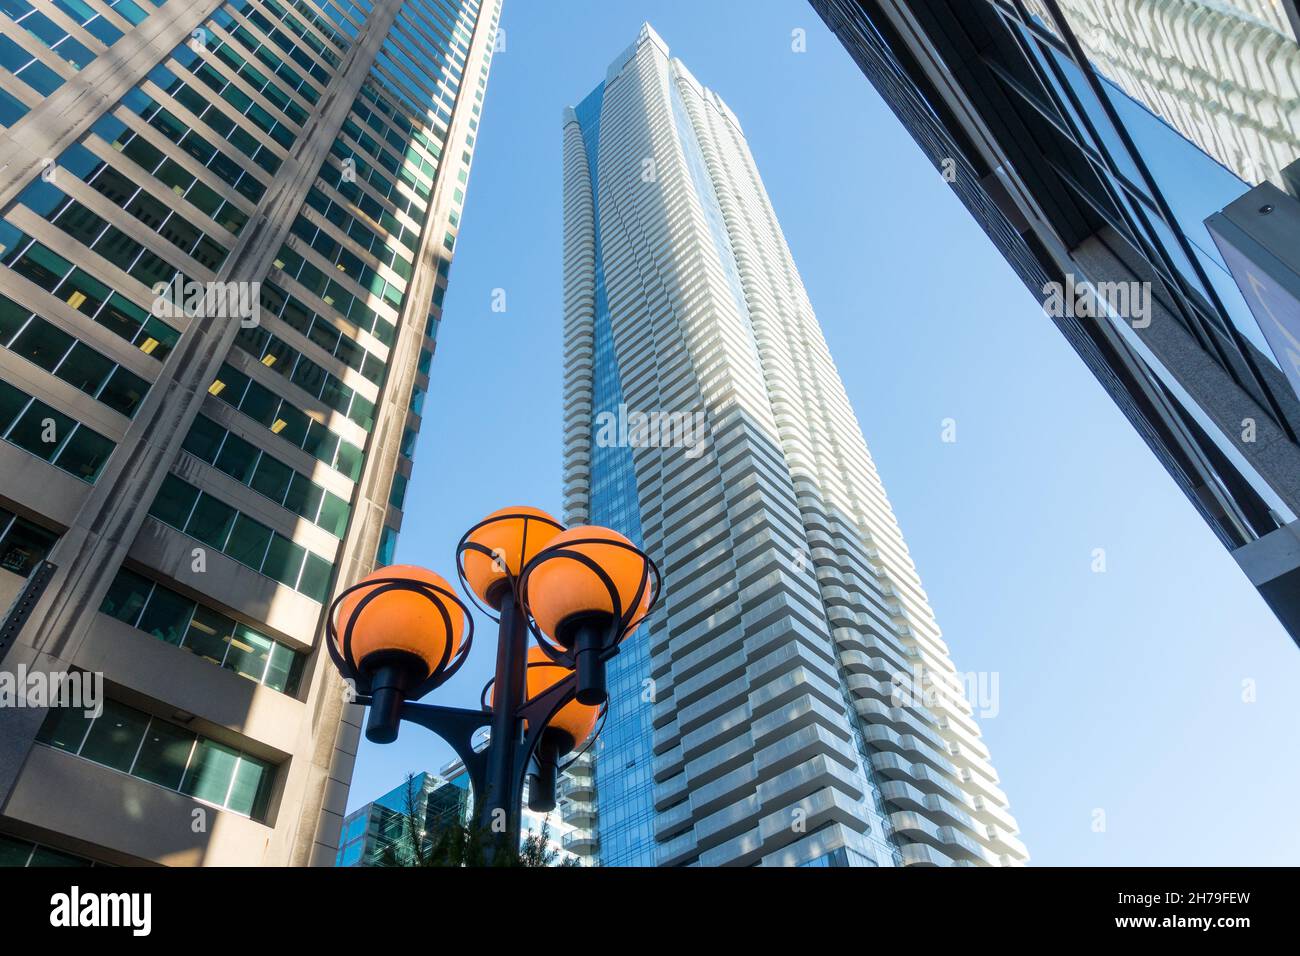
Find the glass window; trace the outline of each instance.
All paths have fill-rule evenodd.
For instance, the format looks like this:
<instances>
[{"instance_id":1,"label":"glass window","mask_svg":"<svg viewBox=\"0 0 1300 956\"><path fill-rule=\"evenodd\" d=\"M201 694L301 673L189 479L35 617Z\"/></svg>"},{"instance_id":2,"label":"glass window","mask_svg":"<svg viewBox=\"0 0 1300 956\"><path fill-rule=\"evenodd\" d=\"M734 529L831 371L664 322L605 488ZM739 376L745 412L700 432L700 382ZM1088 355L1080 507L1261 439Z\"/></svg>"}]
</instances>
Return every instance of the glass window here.
<instances>
[{"instance_id":1,"label":"glass window","mask_svg":"<svg viewBox=\"0 0 1300 956\"><path fill-rule=\"evenodd\" d=\"M215 463L216 467L241 483L247 483L252 475L257 462L259 451L254 445L233 434L229 434Z\"/></svg>"},{"instance_id":2,"label":"glass window","mask_svg":"<svg viewBox=\"0 0 1300 956\"><path fill-rule=\"evenodd\" d=\"M19 840L0 834L0 868L18 868L27 866L33 850L34 846L31 842Z\"/></svg>"},{"instance_id":3,"label":"glass window","mask_svg":"<svg viewBox=\"0 0 1300 956\"><path fill-rule=\"evenodd\" d=\"M322 461L329 463L333 461L341 442L337 435L318 422L312 422L308 430L308 434L302 446L307 452Z\"/></svg>"},{"instance_id":4,"label":"glass window","mask_svg":"<svg viewBox=\"0 0 1300 956\"><path fill-rule=\"evenodd\" d=\"M100 611L128 624L134 625L139 617L141 610L145 605L153 586L149 580L126 569L120 569L112 583L100 607Z\"/></svg>"},{"instance_id":5,"label":"glass window","mask_svg":"<svg viewBox=\"0 0 1300 956\"><path fill-rule=\"evenodd\" d=\"M83 867L89 865L89 860L39 845L35 845L28 867Z\"/></svg>"},{"instance_id":6,"label":"glass window","mask_svg":"<svg viewBox=\"0 0 1300 956\"><path fill-rule=\"evenodd\" d=\"M329 581L333 565L311 552L306 552L306 559L300 582L297 589L305 595L323 604L328 596Z\"/></svg>"},{"instance_id":7,"label":"glass window","mask_svg":"<svg viewBox=\"0 0 1300 956\"><path fill-rule=\"evenodd\" d=\"M165 360L181 336L178 332L157 319L150 316L144 321L144 338L138 340L139 348L147 354L160 361Z\"/></svg>"},{"instance_id":8,"label":"glass window","mask_svg":"<svg viewBox=\"0 0 1300 956\"><path fill-rule=\"evenodd\" d=\"M258 463L251 481L251 487L255 490L278 503L283 502L286 491L294 474L293 470L269 455L264 454Z\"/></svg>"},{"instance_id":9,"label":"glass window","mask_svg":"<svg viewBox=\"0 0 1300 956\"><path fill-rule=\"evenodd\" d=\"M55 461L55 465L85 481L93 483L115 446L110 440L81 425L75 431Z\"/></svg>"},{"instance_id":10,"label":"glass window","mask_svg":"<svg viewBox=\"0 0 1300 956\"><path fill-rule=\"evenodd\" d=\"M172 645L180 645L191 617L196 609L196 605L191 601L172 591L156 587L136 626L141 630Z\"/></svg>"},{"instance_id":11,"label":"glass window","mask_svg":"<svg viewBox=\"0 0 1300 956\"><path fill-rule=\"evenodd\" d=\"M112 292L108 287L79 269L75 269L61 285L58 293L69 305L88 316L94 316L109 298Z\"/></svg>"},{"instance_id":12,"label":"glass window","mask_svg":"<svg viewBox=\"0 0 1300 956\"><path fill-rule=\"evenodd\" d=\"M184 450L209 463L213 462L227 430L201 413L196 418L182 446Z\"/></svg>"},{"instance_id":13,"label":"glass window","mask_svg":"<svg viewBox=\"0 0 1300 956\"><path fill-rule=\"evenodd\" d=\"M93 349L81 342L77 342L59 368L57 373L58 377L93 397L115 367L114 363Z\"/></svg>"},{"instance_id":14,"label":"glass window","mask_svg":"<svg viewBox=\"0 0 1300 956\"><path fill-rule=\"evenodd\" d=\"M250 383L246 394L239 407L242 412L262 424L273 429L276 421L281 401L274 393L257 383Z\"/></svg>"},{"instance_id":15,"label":"glass window","mask_svg":"<svg viewBox=\"0 0 1300 956\"><path fill-rule=\"evenodd\" d=\"M52 371L67 352L76 339L40 318L34 318L9 346L12 351L48 371Z\"/></svg>"},{"instance_id":16,"label":"glass window","mask_svg":"<svg viewBox=\"0 0 1300 956\"><path fill-rule=\"evenodd\" d=\"M346 442L340 442L335 468L355 481L360 477L363 460L363 456L360 449Z\"/></svg>"},{"instance_id":17,"label":"glass window","mask_svg":"<svg viewBox=\"0 0 1300 956\"><path fill-rule=\"evenodd\" d=\"M303 412L283 402L279 412L279 416L276 422L271 425L272 430L296 446L301 447L306 436L310 419Z\"/></svg>"},{"instance_id":18,"label":"glass window","mask_svg":"<svg viewBox=\"0 0 1300 956\"><path fill-rule=\"evenodd\" d=\"M241 754L226 806L233 811L246 814L254 818L264 817L270 790L270 786L273 775L272 770L267 764Z\"/></svg>"},{"instance_id":19,"label":"glass window","mask_svg":"<svg viewBox=\"0 0 1300 956\"><path fill-rule=\"evenodd\" d=\"M224 548L236 515L235 509L206 493L201 493L193 511L184 529L186 533L209 545L219 549Z\"/></svg>"},{"instance_id":20,"label":"glass window","mask_svg":"<svg viewBox=\"0 0 1300 956\"><path fill-rule=\"evenodd\" d=\"M116 293L112 293L102 311L98 314L96 321L127 341L134 342L144 322L146 314L132 303ZM79 289L70 295L69 301L80 295L85 288L77 273L73 275L72 282ZM71 286L64 286L66 291Z\"/></svg>"},{"instance_id":21,"label":"glass window","mask_svg":"<svg viewBox=\"0 0 1300 956\"><path fill-rule=\"evenodd\" d=\"M273 535L271 529L241 513L237 518L225 550L228 555L255 570L261 569L264 560Z\"/></svg>"},{"instance_id":22,"label":"glass window","mask_svg":"<svg viewBox=\"0 0 1300 956\"><path fill-rule=\"evenodd\" d=\"M269 663L264 678L265 685L275 690L292 694L296 691L303 660L303 656L294 652L284 645L276 643L271 650Z\"/></svg>"},{"instance_id":23,"label":"glass window","mask_svg":"<svg viewBox=\"0 0 1300 956\"><path fill-rule=\"evenodd\" d=\"M342 538L345 533L350 513L349 503L329 492L325 492L320 512L317 521L320 526L337 537Z\"/></svg>"},{"instance_id":24,"label":"glass window","mask_svg":"<svg viewBox=\"0 0 1300 956\"><path fill-rule=\"evenodd\" d=\"M14 424L8 436L8 440L44 460L51 461L62 443L70 435L77 422L56 411L38 400L34 400Z\"/></svg>"},{"instance_id":25,"label":"glass window","mask_svg":"<svg viewBox=\"0 0 1300 956\"><path fill-rule=\"evenodd\" d=\"M319 510L323 494L323 490L299 473L294 472L284 504L286 508L310 520L314 521Z\"/></svg>"},{"instance_id":26,"label":"glass window","mask_svg":"<svg viewBox=\"0 0 1300 956\"><path fill-rule=\"evenodd\" d=\"M9 426L30 401L30 396L0 380L0 434L6 432Z\"/></svg>"},{"instance_id":27,"label":"glass window","mask_svg":"<svg viewBox=\"0 0 1300 956\"><path fill-rule=\"evenodd\" d=\"M150 722L132 774L145 780L174 790L179 787L196 740L196 735L172 724L156 719Z\"/></svg>"},{"instance_id":28,"label":"glass window","mask_svg":"<svg viewBox=\"0 0 1300 956\"><path fill-rule=\"evenodd\" d=\"M142 741L149 721L147 715L113 701L105 701L102 715L94 721L81 751L81 755L100 764L125 772L129 771Z\"/></svg>"},{"instance_id":29,"label":"glass window","mask_svg":"<svg viewBox=\"0 0 1300 956\"><path fill-rule=\"evenodd\" d=\"M199 494L198 490L174 475L168 474L165 478L149 513L160 520L179 529L183 528Z\"/></svg>"},{"instance_id":30,"label":"glass window","mask_svg":"<svg viewBox=\"0 0 1300 956\"><path fill-rule=\"evenodd\" d=\"M90 719L86 717L84 709L71 707L51 708L37 736L37 740L53 747L75 753L79 751L91 723Z\"/></svg>"},{"instance_id":31,"label":"glass window","mask_svg":"<svg viewBox=\"0 0 1300 956\"><path fill-rule=\"evenodd\" d=\"M243 626L237 626L230 642L230 650L224 665L239 674L256 682L261 682L273 647L273 641Z\"/></svg>"},{"instance_id":32,"label":"glass window","mask_svg":"<svg viewBox=\"0 0 1300 956\"><path fill-rule=\"evenodd\" d=\"M71 263L51 251L38 243L33 243L24 255L10 265L12 269L48 291L56 287L61 279L71 270Z\"/></svg>"},{"instance_id":33,"label":"glass window","mask_svg":"<svg viewBox=\"0 0 1300 956\"><path fill-rule=\"evenodd\" d=\"M59 537L48 531L20 518L15 518L0 542L0 568L25 577L33 570L37 563L44 559Z\"/></svg>"},{"instance_id":34,"label":"glass window","mask_svg":"<svg viewBox=\"0 0 1300 956\"><path fill-rule=\"evenodd\" d=\"M291 587L295 587L303 564L306 553L302 547L277 534L273 538L264 564L262 568L262 573Z\"/></svg>"},{"instance_id":35,"label":"glass window","mask_svg":"<svg viewBox=\"0 0 1300 956\"><path fill-rule=\"evenodd\" d=\"M16 332L25 324L32 313L29 309L4 296L0 295L0 343L8 343Z\"/></svg>"},{"instance_id":36,"label":"glass window","mask_svg":"<svg viewBox=\"0 0 1300 956\"><path fill-rule=\"evenodd\" d=\"M238 759L238 753L233 749L206 739L199 739L180 789L182 793L213 803L224 806Z\"/></svg>"},{"instance_id":37,"label":"glass window","mask_svg":"<svg viewBox=\"0 0 1300 956\"><path fill-rule=\"evenodd\" d=\"M388 501L391 506L399 510L402 509L405 495L408 483L408 479L400 473L396 473L393 477Z\"/></svg>"},{"instance_id":38,"label":"glass window","mask_svg":"<svg viewBox=\"0 0 1300 956\"><path fill-rule=\"evenodd\" d=\"M149 383L124 368L117 367L98 396L100 401L127 417L131 417L137 409L149 387ZM76 348L64 365L68 365L76 354Z\"/></svg>"},{"instance_id":39,"label":"glass window","mask_svg":"<svg viewBox=\"0 0 1300 956\"><path fill-rule=\"evenodd\" d=\"M203 607L197 607L186 635L185 646L199 656L220 665L225 659L235 625L233 621L227 617Z\"/></svg>"}]
</instances>

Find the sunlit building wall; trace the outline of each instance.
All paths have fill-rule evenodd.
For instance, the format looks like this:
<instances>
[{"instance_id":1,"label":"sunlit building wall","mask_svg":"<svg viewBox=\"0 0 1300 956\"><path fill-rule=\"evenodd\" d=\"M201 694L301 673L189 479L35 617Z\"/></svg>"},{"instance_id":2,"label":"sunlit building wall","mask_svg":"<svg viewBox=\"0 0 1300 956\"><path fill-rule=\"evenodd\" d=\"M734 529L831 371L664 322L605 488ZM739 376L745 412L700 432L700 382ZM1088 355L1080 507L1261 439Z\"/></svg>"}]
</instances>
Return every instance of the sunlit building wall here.
<instances>
[{"instance_id":1,"label":"sunlit building wall","mask_svg":"<svg viewBox=\"0 0 1300 956\"><path fill-rule=\"evenodd\" d=\"M393 557L478 130L501 7L495 0L0 0L0 519L0 607L21 595L0 636L4 670L104 675L103 712L31 706L0 709L0 832L19 858L23 846L111 863L333 865L359 733L359 719L323 649L323 611L336 591ZM242 305L235 313L185 291L220 284Z\"/></svg>"}]
</instances>

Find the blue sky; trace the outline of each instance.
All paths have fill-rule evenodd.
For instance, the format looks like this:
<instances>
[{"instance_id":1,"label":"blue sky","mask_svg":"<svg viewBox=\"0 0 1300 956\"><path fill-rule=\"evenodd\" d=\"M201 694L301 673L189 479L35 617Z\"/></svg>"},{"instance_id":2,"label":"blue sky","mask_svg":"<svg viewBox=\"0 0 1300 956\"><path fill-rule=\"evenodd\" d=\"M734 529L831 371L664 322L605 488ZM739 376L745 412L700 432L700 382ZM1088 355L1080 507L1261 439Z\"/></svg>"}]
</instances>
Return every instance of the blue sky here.
<instances>
[{"instance_id":1,"label":"blue sky","mask_svg":"<svg viewBox=\"0 0 1300 956\"><path fill-rule=\"evenodd\" d=\"M1300 829L1287 808L1300 785L1293 744L1300 654L1244 577L821 22L803 0L747 1L743 17L725 0L613 0L554 3L505 0L506 49L494 63L397 558L453 575L453 547L465 529L496 507L526 503L560 513L561 311L561 108L585 97L647 19L697 77L724 97L740 119L959 671L996 672L999 712L980 723L1035 864L1294 864L1300 857ZM364 743L352 782L352 808L390 789L410 770L437 769L451 751L419 728L404 728L401 740L384 748ZM492 666L494 633L484 622L473 659L437 699L474 707ZM807 53L791 52L791 31L807 30ZM492 312L493 289L505 289L507 312ZM946 418L956 420L956 443L940 440ZM1106 571L1092 571L1097 548L1105 550Z\"/></svg>"}]
</instances>

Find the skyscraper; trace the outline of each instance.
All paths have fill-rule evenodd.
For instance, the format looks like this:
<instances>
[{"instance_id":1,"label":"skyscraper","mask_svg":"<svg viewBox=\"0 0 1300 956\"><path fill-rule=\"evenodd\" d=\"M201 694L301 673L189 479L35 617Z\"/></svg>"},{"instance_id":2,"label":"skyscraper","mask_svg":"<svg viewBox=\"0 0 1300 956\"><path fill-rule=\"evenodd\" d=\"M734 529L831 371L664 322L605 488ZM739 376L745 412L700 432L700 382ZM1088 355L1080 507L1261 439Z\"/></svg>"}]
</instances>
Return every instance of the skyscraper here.
<instances>
[{"instance_id":1,"label":"skyscraper","mask_svg":"<svg viewBox=\"0 0 1300 956\"><path fill-rule=\"evenodd\" d=\"M665 575L665 605L610 664L610 715L594 749L594 782L580 774L565 791L579 801L589 838L569 843L608 865L816 865L1013 864L1027 859L989 757L736 117L716 94L701 85L647 24L589 97L564 114L565 424L565 520L611 525L648 549Z\"/></svg>"},{"instance_id":2,"label":"skyscraper","mask_svg":"<svg viewBox=\"0 0 1300 956\"><path fill-rule=\"evenodd\" d=\"M0 855L19 863L53 853L113 864L333 864L360 729L322 646L323 612L337 587L392 559L494 47L501 0L15 0L0 3L0 369L0 606L17 597L0 626L3 673L30 679L23 705L0 707ZM38 691L45 674L84 691L102 674L104 701L71 708Z\"/></svg>"},{"instance_id":3,"label":"skyscraper","mask_svg":"<svg viewBox=\"0 0 1300 956\"><path fill-rule=\"evenodd\" d=\"M1300 110L1300 9L1294 0L1034 0L1013 4L976 0L811 0L819 13L1030 290L1295 639L1300 642L1300 260ZM1083 290L1100 309L1062 309L1059 289Z\"/></svg>"}]
</instances>

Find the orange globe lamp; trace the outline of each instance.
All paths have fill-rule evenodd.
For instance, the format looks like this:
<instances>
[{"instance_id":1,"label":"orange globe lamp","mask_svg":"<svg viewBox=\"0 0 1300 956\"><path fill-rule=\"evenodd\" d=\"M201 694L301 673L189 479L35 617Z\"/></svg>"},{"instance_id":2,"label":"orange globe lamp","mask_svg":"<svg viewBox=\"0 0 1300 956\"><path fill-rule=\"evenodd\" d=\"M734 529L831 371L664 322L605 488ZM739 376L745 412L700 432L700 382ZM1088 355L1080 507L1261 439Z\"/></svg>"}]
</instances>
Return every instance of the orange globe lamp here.
<instances>
[{"instance_id":1,"label":"orange globe lamp","mask_svg":"<svg viewBox=\"0 0 1300 956\"><path fill-rule=\"evenodd\" d=\"M367 737L382 744L396 739L398 713L406 699L417 699L449 678L465 660L472 640L472 622L468 610L446 580L432 571L414 565L395 565L376 570L342 592L334 602L327 622L329 651L343 677L354 681L357 691L372 697Z\"/></svg>"},{"instance_id":2,"label":"orange globe lamp","mask_svg":"<svg viewBox=\"0 0 1300 956\"><path fill-rule=\"evenodd\" d=\"M602 526L579 526L557 535L526 566L519 585L524 605L540 633L537 640L553 660L571 663L577 672L577 701L591 706L606 701L605 662L617 652L618 645L642 622L659 597L660 575L652 560L623 535Z\"/></svg>"},{"instance_id":3,"label":"orange globe lamp","mask_svg":"<svg viewBox=\"0 0 1300 956\"><path fill-rule=\"evenodd\" d=\"M619 645L648 615L660 597L661 578L652 560L631 541L608 528L588 526L567 530L546 512L524 505L494 511L463 535L456 550L457 575L470 600L496 621L496 671L474 708L419 702L420 697L450 679L469 658L475 623L470 608L444 578L424 568L402 564L379 569L340 591L328 608L326 648L341 675L354 686L356 705L370 708L365 735L376 744L394 741L403 722L420 726L443 738L463 762L474 796L476 826L494 835L483 848L486 860L510 859L518 850L525 789L530 809L542 812L554 809L561 761L596 738L606 702L605 662L619 652Z\"/></svg>"},{"instance_id":4,"label":"orange globe lamp","mask_svg":"<svg viewBox=\"0 0 1300 956\"><path fill-rule=\"evenodd\" d=\"M526 506L514 506L494 511L468 531L462 539L458 548L458 569L462 582L489 607L499 611L502 603L527 564L552 540L564 530L563 525L543 510Z\"/></svg>"},{"instance_id":5,"label":"orange globe lamp","mask_svg":"<svg viewBox=\"0 0 1300 956\"><path fill-rule=\"evenodd\" d=\"M593 734L602 711L601 706L589 705L570 699L551 715L541 733L536 750L536 770L529 774L529 808L537 812L548 812L555 808L555 787L559 769L559 759L573 751ZM573 669L555 661L540 647L534 646L528 650L525 681L527 702L535 701L558 683L571 675ZM490 706L496 706L495 684L490 699ZM524 729L528 731L528 722L524 721Z\"/></svg>"}]
</instances>

